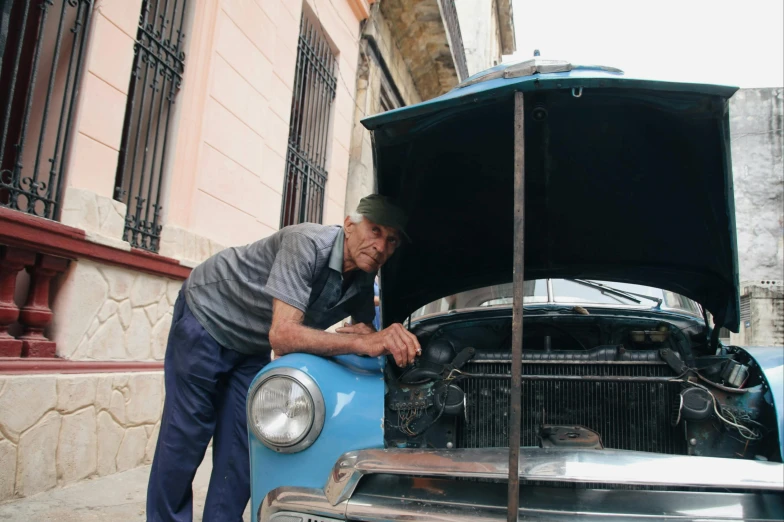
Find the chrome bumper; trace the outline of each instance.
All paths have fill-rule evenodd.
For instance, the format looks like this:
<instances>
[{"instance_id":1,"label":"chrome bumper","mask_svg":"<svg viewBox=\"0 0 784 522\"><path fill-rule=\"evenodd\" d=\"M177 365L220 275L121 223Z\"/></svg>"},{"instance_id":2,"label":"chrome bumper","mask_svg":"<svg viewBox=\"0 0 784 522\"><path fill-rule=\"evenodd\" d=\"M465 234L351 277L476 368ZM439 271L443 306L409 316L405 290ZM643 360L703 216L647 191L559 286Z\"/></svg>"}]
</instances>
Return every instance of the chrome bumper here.
<instances>
[{"instance_id":1,"label":"chrome bumper","mask_svg":"<svg viewBox=\"0 0 784 522\"><path fill-rule=\"evenodd\" d=\"M559 488L523 485L520 494L520 516L537 519L619 517L633 519L665 516L680 519L745 519L772 520L784 518L784 464L741 460L656 454L616 450L560 450L521 448L520 478L529 481L698 487L716 491L697 492ZM280 488L269 493L259 508L259 521L274 522L277 514L284 512L304 513L334 520L361 520L365 521L410 520L436 521L451 520L493 521L506 519L506 485L452 480L456 477L502 479L508 478L507 450L503 449L472 449L468 450L363 450L344 454L335 465L323 489ZM755 490L750 493L725 493L724 489Z\"/></svg>"}]
</instances>

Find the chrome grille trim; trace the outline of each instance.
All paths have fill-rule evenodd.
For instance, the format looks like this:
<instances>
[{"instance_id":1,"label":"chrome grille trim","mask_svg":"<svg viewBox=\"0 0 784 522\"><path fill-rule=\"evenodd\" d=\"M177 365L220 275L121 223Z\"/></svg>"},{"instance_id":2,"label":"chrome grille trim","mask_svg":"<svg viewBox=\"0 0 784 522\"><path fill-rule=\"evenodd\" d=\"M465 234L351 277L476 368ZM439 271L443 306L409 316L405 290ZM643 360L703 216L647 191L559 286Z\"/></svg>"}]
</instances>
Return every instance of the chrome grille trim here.
<instances>
[{"instance_id":1,"label":"chrome grille trim","mask_svg":"<svg viewBox=\"0 0 784 522\"><path fill-rule=\"evenodd\" d=\"M778 463L718 458L660 454L618 450L552 449L520 448L519 477L524 480L550 482L576 482L739 489L784 490L784 464ZM369 474L413 475L437 477L459 477L504 480L508 478L508 451L504 448L443 450L373 449L348 452L338 460L328 478L324 492L331 505L335 506L351 498L361 476Z\"/></svg>"},{"instance_id":2,"label":"chrome grille trim","mask_svg":"<svg viewBox=\"0 0 784 522\"><path fill-rule=\"evenodd\" d=\"M312 520L360 520L370 522L445 522L502 522L507 520L505 486L499 489L497 484L481 484L451 481L447 479L412 479L379 476L380 481L364 483L348 502L335 507L331 506L320 489L282 487L271 491L261 503L257 512L259 522L274 522L275 515L294 512ZM520 495L520 518L525 520L571 522L578 520L654 520L703 521L707 519L768 521L784 519L784 502L778 493L755 493L643 491L572 489L566 490L522 485Z\"/></svg>"}]
</instances>

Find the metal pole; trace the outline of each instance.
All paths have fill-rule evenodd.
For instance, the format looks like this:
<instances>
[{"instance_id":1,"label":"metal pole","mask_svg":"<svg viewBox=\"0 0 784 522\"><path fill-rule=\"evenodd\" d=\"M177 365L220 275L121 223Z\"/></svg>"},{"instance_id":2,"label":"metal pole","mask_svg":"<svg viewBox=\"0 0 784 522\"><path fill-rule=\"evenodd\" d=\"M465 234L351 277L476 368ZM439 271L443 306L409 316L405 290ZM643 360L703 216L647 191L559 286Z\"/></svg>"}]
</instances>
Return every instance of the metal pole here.
<instances>
[{"instance_id":1,"label":"metal pole","mask_svg":"<svg viewBox=\"0 0 784 522\"><path fill-rule=\"evenodd\" d=\"M508 522L517 522L519 513L519 465L521 426L521 383L522 361L524 279L524 229L525 223L524 214L525 208L524 185L525 181L524 144L524 94L516 91L514 103L514 209L513 302L511 392L509 445Z\"/></svg>"}]
</instances>

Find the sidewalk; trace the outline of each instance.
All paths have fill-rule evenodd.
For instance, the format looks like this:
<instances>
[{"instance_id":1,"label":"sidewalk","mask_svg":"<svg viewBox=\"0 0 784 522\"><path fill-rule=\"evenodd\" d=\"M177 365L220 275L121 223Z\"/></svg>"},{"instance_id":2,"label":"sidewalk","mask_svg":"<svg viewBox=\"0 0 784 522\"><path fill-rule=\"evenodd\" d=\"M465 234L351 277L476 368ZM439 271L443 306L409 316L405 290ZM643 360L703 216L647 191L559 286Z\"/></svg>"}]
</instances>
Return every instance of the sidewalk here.
<instances>
[{"instance_id":1,"label":"sidewalk","mask_svg":"<svg viewBox=\"0 0 784 522\"><path fill-rule=\"evenodd\" d=\"M143 466L132 470L108 476L85 481L63 488L56 489L26 498L10 501L0 504L0 521L68 522L146 522L145 509L146 490L150 466ZM194 495L194 521L201 521L203 508L212 467L212 451L209 449L202 464L197 472L193 485ZM244 518L246 522L250 520L249 509L247 507Z\"/></svg>"}]
</instances>

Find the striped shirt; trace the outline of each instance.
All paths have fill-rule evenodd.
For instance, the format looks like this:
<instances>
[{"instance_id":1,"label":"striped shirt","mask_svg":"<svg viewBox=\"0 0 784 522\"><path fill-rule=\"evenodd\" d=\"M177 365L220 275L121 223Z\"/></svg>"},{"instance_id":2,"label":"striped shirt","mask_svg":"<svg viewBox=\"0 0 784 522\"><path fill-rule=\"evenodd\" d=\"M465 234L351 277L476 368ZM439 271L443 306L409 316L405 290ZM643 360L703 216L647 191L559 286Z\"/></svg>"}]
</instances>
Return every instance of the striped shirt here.
<instances>
[{"instance_id":1,"label":"striped shirt","mask_svg":"<svg viewBox=\"0 0 784 522\"><path fill-rule=\"evenodd\" d=\"M184 294L190 310L207 332L222 346L247 354L270 353L269 332L271 325L273 299L278 299L304 312L304 325L323 330L351 315L355 322L371 323L374 319L373 286L374 274L357 271L347 274L350 279L344 286L343 261L344 232L342 227L304 223L284 228L268 237L245 246L225 249L195 268L184 285Z\"/></svg>"}]
</instances>

